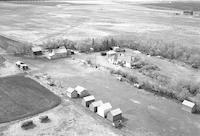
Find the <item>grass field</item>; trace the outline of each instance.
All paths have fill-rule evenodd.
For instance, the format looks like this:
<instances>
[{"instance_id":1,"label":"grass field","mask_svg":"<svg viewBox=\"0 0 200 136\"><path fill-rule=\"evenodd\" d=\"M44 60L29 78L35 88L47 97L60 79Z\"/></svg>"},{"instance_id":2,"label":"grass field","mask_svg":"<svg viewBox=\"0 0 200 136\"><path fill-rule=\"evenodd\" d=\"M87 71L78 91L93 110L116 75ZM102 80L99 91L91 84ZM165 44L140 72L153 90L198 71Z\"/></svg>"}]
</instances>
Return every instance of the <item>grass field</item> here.
<instances>
[{"instance_id":1,"label":"grass field","mask_svg":"<svg viewBox=\"0 0 200 136\"><path fill-rule=\"evenodd\" d=\"M10 121L15 120L29 116L45 111L52 108L60 103L60 98L55 95L45 88L36 82L29 78L27 78L23 76L17 75L19 76L15 76L5 77L0 79L0 123L2 123Z\"/></svg>"},{"instance_id":2,"label":"grass field","mask_svg":"<svg viewBox=\"0 0 200 136\"><path fill-rule=\"evenodd\" d=\"M129 34L129 35L134 34L146 37L166 40L167 41L175 41L188 46L199 46L200 42L199 37L199 30L200 19L184 17L180 16L178 17L174 15L172 10L168 11L153 10L137 4L133 2L119 2L115 0L111 1L101 0L102 1L93 0L95 1L75 0L76 1L63 0L65 1L35 2L14 3L0 2L0 25L1 33L10 37L25 41L29 41L35 43L41 42L53 38L66 38L74 40L97 37L102 37L110 35L116 35L120 34L124 35Z\"/></svg>"},{"instance_id":3,"label":"grass field","mask_svg":"<svg viewBox=\"0 0 200 136\"><path fill-rule=\"evenodd\" d=\"M195 3L195 1L185 2L173 1L175 2L167 2L159 3L143 4L144 5L149 7L152 6L156 6L153 8L159 7L157 8L161 8L164 7L162 8L174 9L183 10L187 10L200 11L200 2L196 1Z\"/></svg>"}]
</instances>

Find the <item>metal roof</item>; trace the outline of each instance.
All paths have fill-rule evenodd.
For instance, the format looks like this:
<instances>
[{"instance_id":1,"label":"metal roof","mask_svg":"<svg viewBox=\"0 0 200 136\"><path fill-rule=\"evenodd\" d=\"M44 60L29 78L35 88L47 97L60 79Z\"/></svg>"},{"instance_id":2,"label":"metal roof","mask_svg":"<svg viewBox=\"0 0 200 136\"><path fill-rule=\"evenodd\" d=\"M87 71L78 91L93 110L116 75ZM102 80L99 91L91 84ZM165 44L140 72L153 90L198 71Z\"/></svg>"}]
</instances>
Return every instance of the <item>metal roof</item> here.
<instances>
[{"instance_id":1,"label":"metal roof","mask_svg":"<svg viewBox=\"0 0 200 136\"><path fill-rule=\"evenodd\" d=\"M88 96L87 96L83 98L85 100L83 101L88 101L95 100L95 97L92 95Z\"/></svg>"},{"instance_id":2,"label":"metal roof","mask_svg":"<svg viewBox=\"0 0 200 136\"><path fill-rule=\"evenodd\" d=\"M104 110L109 109L113 108L112 107L110 103L105 103L100 106L99 107L99 108Z\"/></svg>"},{"instance_id":3,"label":"metal roof","mask_svg":"<svg viewBox=\"0 0 200 136\"><path fill-rule=\"evenodd\" d=\"M74 89L78 92L81 92L86 90L87 89L81 86L78 86Z\"/></svg>"},{"instance_id":4,"label":"metal roof","mask_svg":"<svg viewBox=\"0 0 200 136\"><path fill-rule=\"evenodd\" d=\"M119 109L121 108L116 108L118 109L115 109L109 112L113 115L114 116L121 114L123 112Z\"/></svg>"},{"instance_id":5,"label":"metal roof","mask_svg":"<svg viewBox=\"0 0 200 136\"><path fill-rule=\"evenodd\" d=\"M182 103L182 104L191 108L193 108L195 105L196 104L187 100L184 100Z\"/></svg>"},{"instance_id":6,"label":"metal roof","mask_svg":"<svg viewBox=\"0 0 200 136\"><path fill-rule=\"evenodd\" d=\"M96 101L92 103L93 108L94 107L97 107L103 104L102 100L98 100L100 101Z\"/></svg>"},{"instance_id":7,"label":"metal roof","mask_svg":"<svg viewBox=\"0 0 200 136\"><path fill-rule=\"evenodd\" d=\"M67 89L67 92L71 93L75 91L75 89L70 87Z\"/></svg>"}]
</instances>

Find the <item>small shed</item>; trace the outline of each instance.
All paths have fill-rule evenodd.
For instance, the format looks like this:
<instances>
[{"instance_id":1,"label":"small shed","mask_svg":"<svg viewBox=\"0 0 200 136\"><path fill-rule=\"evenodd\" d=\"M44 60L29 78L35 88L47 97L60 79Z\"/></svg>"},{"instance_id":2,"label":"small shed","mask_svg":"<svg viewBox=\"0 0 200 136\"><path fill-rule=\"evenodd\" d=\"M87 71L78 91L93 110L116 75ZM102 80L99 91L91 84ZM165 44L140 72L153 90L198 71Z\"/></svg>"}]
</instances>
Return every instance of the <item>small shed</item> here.
<instances>
[{"instance_id":1,"label":"small shed","mask_svg":"<svg viewBox=\"0 0 200 136\"><path fill-rule=\"evenodd\" d=\"M88 96L87 96L82 99L82 105L85 107L89 107L91 103L95 101L95 97L92 95Z\"/></svg>"},{"instance_id":2,"label":"small shed","mask_svg":"<svg viewBox=\"0 0 200 136\"><path fill-rule=\"evenodd\" d=\"M67 96L71 98L77 98L78 96L78 95L77 91L73 88L69 87L67 90Z\"/></svg>"},{"instance_id":3,"label":"small shed","mask_svg":"<svg viewBox=\"0 0 200 136\"><path fill-rule=\"evenodd\" d=\"M103 104L104 103L100 100L98 101L96 101L90 104L89 109L94 112L96 113L97 112L97 108Z\"/></svg>"},{"instance_id":4,"label":"small shed","mask_svg":"<svg viewBox=\"0 0 200 136\"><path fill-rule=\"evenodd\" d=\"M120 120L122 120L122 111L118 108L113 110L112 109L109 113L108 111L107 118L107 119L113 122Z\"/></svg>"},{"instance_id":5,"label":"small shed","mask_svg":"<svg viewBox=\"0 0 200 136\"><path fill-rule=\"evenodd\" d=\"M31 48L31 49L33 53L33 55L37 56L42 55L43 55L42 48L39 46L35 46Z\"/></svg>"},{"instance_id":6,"label":"small shed","mask_svg":"<svg viewBox=\"0 0 200 136\"><path fill-rule=\"evenodd\" d=\"M196 108L195 103L192 102L187 100L184 100L182 103L183 106L182 109L188 112L189 112L193 113L195 110L195 106Z\"/></svg>"},{"instance_id":7,"label":"small shed","mask_svg":"<svg viewBox=\"0 0 200 136\"><path fill-rule=\"evenodd\" d=\"M107 113L112 109L112 107L110 103L105 103L101 105L97 108L97 114L105 118L107 117Z\"/></svg>"},{"instance_id":8,"label":"small shed","mask_svg":"<svg viewBox=\"0 0 200 136\"><path fill-rule=\"evenodd\" d=\"M75 89L77 92L79 97L82 97L80 98L88 96L89 94L86 88L85 88L81 86L77 86Z\"/></svg>"}]
</instances>

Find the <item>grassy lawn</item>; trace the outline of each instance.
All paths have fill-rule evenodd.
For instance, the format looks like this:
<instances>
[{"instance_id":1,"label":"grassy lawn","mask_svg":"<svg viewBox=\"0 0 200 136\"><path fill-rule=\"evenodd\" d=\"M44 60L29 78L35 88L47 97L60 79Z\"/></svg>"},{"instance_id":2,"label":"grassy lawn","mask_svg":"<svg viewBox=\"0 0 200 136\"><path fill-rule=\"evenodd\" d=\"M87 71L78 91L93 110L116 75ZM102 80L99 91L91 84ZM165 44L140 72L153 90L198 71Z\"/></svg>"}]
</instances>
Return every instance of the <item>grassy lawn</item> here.
<instances>
[{"instance_id":1,"label":"grassy lawn","mask_svg":"<svg viewBox=\"0 0 200 136\"><path fill-rule=\"evenodd\" d=\"M60 102L60 98L55 95L42 86L38 83L29 78L27 78L23 76L17 75L19 76L13 76L2 78L0 80L0 98L1 96L0 103L0 123L6 122L19 119L24 117L33 115L47 110L59 104Z\"/></svg>"}]
</instances>

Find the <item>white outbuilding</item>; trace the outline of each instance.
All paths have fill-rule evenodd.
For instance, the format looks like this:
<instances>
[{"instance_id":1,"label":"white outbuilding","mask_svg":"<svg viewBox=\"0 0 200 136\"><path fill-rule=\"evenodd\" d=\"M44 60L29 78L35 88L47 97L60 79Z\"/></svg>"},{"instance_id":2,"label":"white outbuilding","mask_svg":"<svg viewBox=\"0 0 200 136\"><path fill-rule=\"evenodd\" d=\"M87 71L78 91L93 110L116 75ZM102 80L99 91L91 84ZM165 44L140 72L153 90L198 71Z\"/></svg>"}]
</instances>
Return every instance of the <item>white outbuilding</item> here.
<instances>
[{"instance_id":1,"label":"white outbuilding","mask_svg":"<svg viewBox=\"0 0 200 136\"><path fill-rule=\"evenodd\" d=\"M73 88L69 87L67 90L67 96L71 98L77 98L78 96L78 95L77 91Z\"/></svg>"},{"instance_id":2,"label":"white outbuilding","mask_svg":"<svg viewBox=\"0 0 200 136\"><path fill-rule=\"evenodd\" d=\"M89 95L89 93L86 88L85 88L81 86L78 86L74 89L77 91L78 95L78 96L82 98L83 97L85 97Z\"/></svg>"},{"instance_id":3,"label":"white outbuilding","mask_svg":"<svg viewBox=\"0 0 200 136\"><path fill-rule=\"evenodd\" d=\"M196 108L195 103L192 102L187 100L184 100L182 103L183 106L182 109L188 112L192 112L191 113L195 111L195 106Z\"/></svg>"},{"instance_id":4,"label":"white outbuilding","mask_svg":"<svg viewBox=\"0 0 200 136\"><path fill-rule=\"evenodd\" d=\"M113 122L120 120L122 120L122 111L118 108L113 110L112 109L109 113L108 111L107 118L107 119Z\"/></svg>"},{"instance_id":5,"label":"white outbuilding","mask_svg":"<svg viewBox=\"0 0 200 136\"><path fill-rule=\"evenodd\" d=\"M95 101L95 97L92 95L88 96L87 96L82 99L82 105L85 107L89 107L91 103Z\"/></svg>"},{"instance_id":6,"label":"white outbuilding","mask_svg":"<svg viewBox=\"0 0 200 136\"><path fill-rule=\"evenodd\" d=\"M110 103L105 103L101 105L97 108L97 114L104 118L108 117L107 116L107 114L110 110L111 112L112 107Z\"/></svg>"},{"instance_id":7,"label":"white outbuilding","mask_svg":"<svg viewBox=\"0 0 200 136\"><path fill-rule=\"evenodd\" d=\"M96 101L90 104L89 109L94 112L96 113L97 112L97 108L103 104L102 100L97 100L99 101Z\"/></svg>"}]
</instances>

